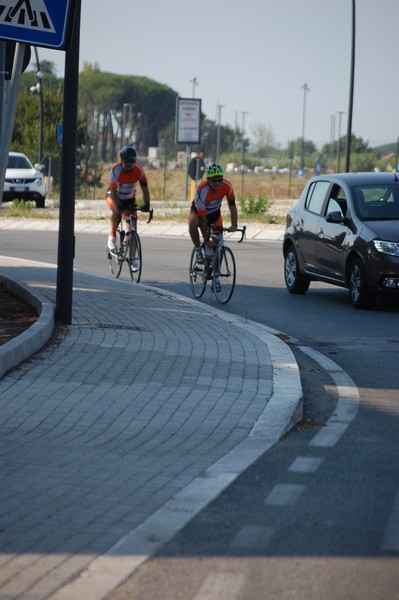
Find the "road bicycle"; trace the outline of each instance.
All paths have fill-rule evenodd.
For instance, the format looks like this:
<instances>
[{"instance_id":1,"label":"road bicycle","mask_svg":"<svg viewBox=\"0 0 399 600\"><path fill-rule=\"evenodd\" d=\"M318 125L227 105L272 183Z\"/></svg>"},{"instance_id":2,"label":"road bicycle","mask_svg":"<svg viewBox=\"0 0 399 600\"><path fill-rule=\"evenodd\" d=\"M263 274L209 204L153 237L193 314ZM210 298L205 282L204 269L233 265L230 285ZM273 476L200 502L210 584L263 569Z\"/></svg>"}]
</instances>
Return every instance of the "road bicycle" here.
<instances>
[{"instance_id":1,"label":"road bicycle","mask_svg":"<svg viewBox=\"0 0 399 600\"><path fill-rule=\"evenodd\" d=\"M208 237L217 240L216 247L213 252L203 242L201 250L205 264L198 264L196 250L193 248L190 261L189 274L191 290L195 298L201 298L205 291L207 282L211 280L211 290L220 304L226 304L232 296L235 287L236 275L236 268L234 255L231 249L224 244L224 240L223 233L230 230L224 227L216 227L211 225L208 229ZM245 236L246 226L235 230L241 233L241 237L238 243L242 242Z\"/></svg>"},{"instance_id":2,"label":"road bicycle","mask_svg":"<svg viewBox=\"0 0 399 600\"><path fill-rule=\"evenodd\" d=\"M118 208L118 214L120 219L116 237L116 251L107 250L110 271L114 277L118 278L121 273L123 265L125 261L128 266L131 281L139 284L142 270L142 250L140 238L136 227L137 219L134 215L135 211L149 212L148 224L153 219L153 209L146 211L134 206L130 206L130 214L126 217L122 217L122 212L126 209ZM124 228L124 221L130 222L130 231Z\"/></svg>"}]
</instances>

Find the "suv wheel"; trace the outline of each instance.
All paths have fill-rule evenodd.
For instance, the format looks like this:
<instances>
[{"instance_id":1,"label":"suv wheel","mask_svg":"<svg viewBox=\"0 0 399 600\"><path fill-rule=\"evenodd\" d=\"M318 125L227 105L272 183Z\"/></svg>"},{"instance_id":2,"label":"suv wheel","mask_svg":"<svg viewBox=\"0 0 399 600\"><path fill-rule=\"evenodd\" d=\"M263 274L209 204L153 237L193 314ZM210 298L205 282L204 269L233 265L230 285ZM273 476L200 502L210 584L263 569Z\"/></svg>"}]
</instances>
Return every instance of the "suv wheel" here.
<instances>
[{"instance_id":1,"label":"suv wheel","mask_svg":"<svg viewBox=\"0 0 399 600\"><path fill-rule=\"evenodd\" d=\"M356 308L367 309L371 307L374 301L374 296L369 293L366 276L362 262L359 258L355 258L351 264L349 278L349 289L352 305Z\"/></svg>"},{"instance_id":2,"label":"suv wheel","mask_svg":"<svg viewBox=\"0 0 399 600\"><path fill-rule=\"evenodd\" d=\"M45 206L45 198L42 196L38 196L35 198L35 202L36 208L44 208Z\"/></svg>"},{"instance_id":3,"label":"suv wheel","mask_svg":"<svg viewBox=\"0 0 399 600\"><path fill-rule=\"evenodd\" d=\"M285 283L289 292L299 294L303 294L308 290L310 283L310 279L306 276L301 274L300 272L297 254L293 246L291 246L285 251L284 272Z\"/></svg>"}]
</instances>

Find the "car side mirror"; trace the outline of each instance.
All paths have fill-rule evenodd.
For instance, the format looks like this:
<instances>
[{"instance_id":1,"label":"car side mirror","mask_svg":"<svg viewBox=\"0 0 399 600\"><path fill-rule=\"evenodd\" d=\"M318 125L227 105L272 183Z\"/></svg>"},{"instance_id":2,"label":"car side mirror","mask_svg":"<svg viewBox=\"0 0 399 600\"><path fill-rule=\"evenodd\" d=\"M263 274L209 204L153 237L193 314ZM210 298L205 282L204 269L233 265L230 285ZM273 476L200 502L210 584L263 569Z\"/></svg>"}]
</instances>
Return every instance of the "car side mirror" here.
<instances>
[{"instance_id":1,"label":"car side mirror","mask_svg":"<svg viewBox=\"0 0 399 600\"><path fill-rule=\"evenodd\" d=\"M44 165L40 163L35 163L34 166L35 169L41 172L42 170L43 172L44 166Z\"/></svg>"},{"instance_id":2,"label":"car side mirror","mask_svg":"<svg viewBox=\"0 0 399 600\"><path fill-rule=\"evenodd\" d=\"M346 224L348 223L348 219L342 215L340 211L334 211L329 213L328 213L326 217L326 221L330 223L341 223Z\"/></svg>"}]
</instances>

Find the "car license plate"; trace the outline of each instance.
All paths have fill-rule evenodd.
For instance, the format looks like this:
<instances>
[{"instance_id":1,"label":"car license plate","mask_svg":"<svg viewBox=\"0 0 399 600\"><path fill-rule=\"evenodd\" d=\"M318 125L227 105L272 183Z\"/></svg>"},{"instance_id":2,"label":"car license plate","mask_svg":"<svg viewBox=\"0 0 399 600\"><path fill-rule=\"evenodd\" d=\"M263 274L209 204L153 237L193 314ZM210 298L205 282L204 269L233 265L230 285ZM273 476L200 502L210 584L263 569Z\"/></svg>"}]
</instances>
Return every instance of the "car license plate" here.
<instances>
[{"instance_id":1,"label":"car license plate","mask_svg":"<svg viewBox=\"0 0 399 600\"><path fill-rule=\"evenodd\" d=\"M11 189L9 190L17 192L27 191L28 188L25 186L13 186L9 188Z\"/></svg>"}]
</instances>

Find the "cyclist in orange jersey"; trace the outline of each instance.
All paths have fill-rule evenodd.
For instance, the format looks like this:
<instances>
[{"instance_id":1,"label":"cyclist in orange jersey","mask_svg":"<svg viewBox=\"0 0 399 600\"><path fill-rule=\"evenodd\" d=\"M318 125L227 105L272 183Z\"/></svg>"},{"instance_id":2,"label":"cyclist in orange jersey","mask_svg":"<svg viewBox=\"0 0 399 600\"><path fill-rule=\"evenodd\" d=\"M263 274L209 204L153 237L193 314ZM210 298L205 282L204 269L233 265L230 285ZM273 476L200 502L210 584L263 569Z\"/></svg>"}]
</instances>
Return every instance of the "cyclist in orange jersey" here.
<instances>
[{"instance_id":1,"label":"cyclist in orange jersey","mask_svg":"<svg viewBox=\"0 0 399 600\"><path fill-rule=\"evenodd\" d=\"M189 221L189 230L190 236L196 250L196 262L199 264L204 264L204 257L201 249L200 236L199 231L201 231L202 236L206 244L212 246L216 245L213 241L208 239L208 225L212 224L218 226L223 226L223 222L221 212L221 205L224 198L227 198L228 206L230 211L231 225L228 231L237 231L237 226L238 216L233 187L231 183L224 179L224 172L223 167L217 164L212 164L206 168L206 181L200 183L197 188L195 194L190 210Z\"/></svg>"},{"instance_id":2,"label":"cyclist in orange jersey","mask_svg":"<svg viewBox=\"0 0 399 600\"><path fill-rule=\"evenodd\" d=\"M121 161L113 166L110 171L109 185L106 198L107 204L112 211L111 220L111 230L108 239L108 248L111 252L115 252L116 232L119 222L118 208L125 208L121 216L129 216L129 209L132 204L136 206L136 186L139 182L143 195L144 205L141 210L147 213L150 209L150 195L148 187L146 175L143 167L137 164L137 154L134 148L130 146L124 146L120 152ZM137 220L137 211L133 215ZM129 227L128 221L126 226Z\"/></svg>"}]
</instances>

